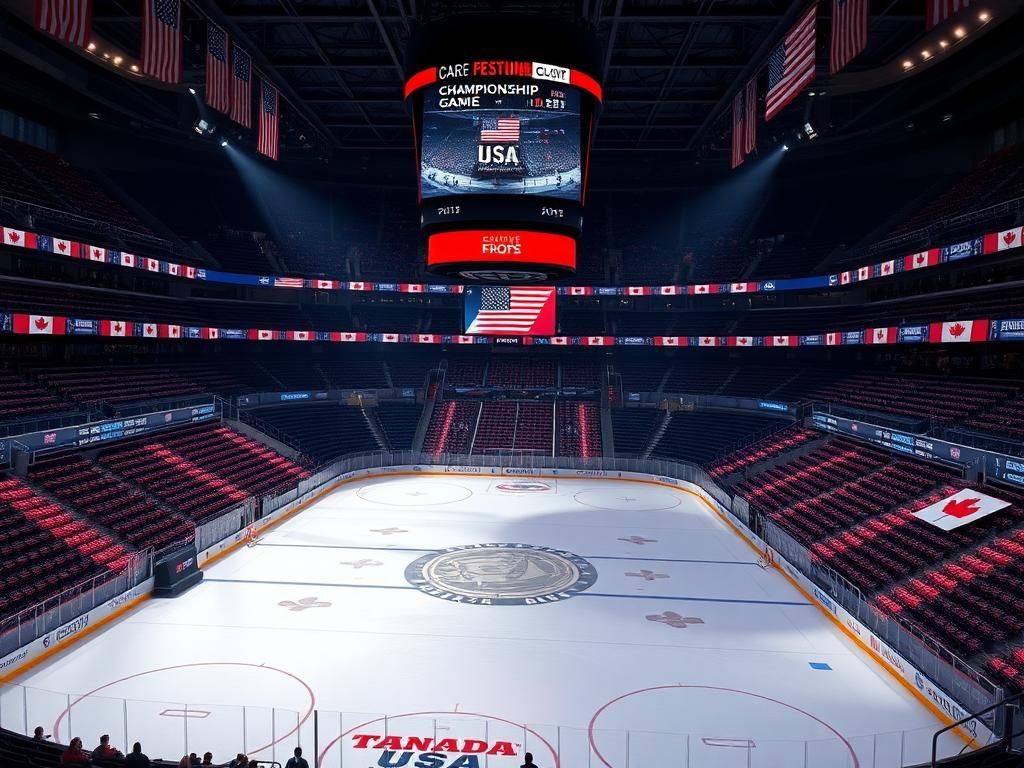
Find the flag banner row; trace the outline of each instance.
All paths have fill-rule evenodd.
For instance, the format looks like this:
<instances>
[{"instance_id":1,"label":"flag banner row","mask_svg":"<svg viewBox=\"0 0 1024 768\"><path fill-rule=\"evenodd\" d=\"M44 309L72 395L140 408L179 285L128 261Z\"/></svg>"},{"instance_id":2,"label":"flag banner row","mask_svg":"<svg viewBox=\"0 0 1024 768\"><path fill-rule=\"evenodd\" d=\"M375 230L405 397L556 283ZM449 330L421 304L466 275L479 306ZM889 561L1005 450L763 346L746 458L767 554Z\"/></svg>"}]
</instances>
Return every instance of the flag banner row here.
<instances>
[{"instance_id":1,"label":"flag banner row","mask_svg":"<svg viewBox=\"0 0 1024 768\"><path fill-rule=\"evenodd\" d=\"M630 297L684 296L745 293L752 294L837 288L984 255L989 255L1020 248L1024 226L995 232L828 275L753 281L651 286L556 286L556 293L561 296L626 296ZM245 274L206 269L138 255L25 230L2 227L3 243L8 246L201 281L262 287L340 291L440 294L463 294L465 285L342 280Z\"/></svg>"},{"instance_id":2,"label":"flag banner row","mask_svg":"<svg viewBox=\"0 0 1024 768\"><path fill-rule=\"evenodd\" d=\"M145 322L119 319L92 319L41 314L0 312L0 332L22 335L79 336L171 339L378 343L519 345L530 346L653 347L743 348L748 347L815 347L828 346L971 343L1024 340L1024 319L975 319L805 334L758 336L602 336L497 336L418 333L231 328Z\"/></svg>"}]
</instances>

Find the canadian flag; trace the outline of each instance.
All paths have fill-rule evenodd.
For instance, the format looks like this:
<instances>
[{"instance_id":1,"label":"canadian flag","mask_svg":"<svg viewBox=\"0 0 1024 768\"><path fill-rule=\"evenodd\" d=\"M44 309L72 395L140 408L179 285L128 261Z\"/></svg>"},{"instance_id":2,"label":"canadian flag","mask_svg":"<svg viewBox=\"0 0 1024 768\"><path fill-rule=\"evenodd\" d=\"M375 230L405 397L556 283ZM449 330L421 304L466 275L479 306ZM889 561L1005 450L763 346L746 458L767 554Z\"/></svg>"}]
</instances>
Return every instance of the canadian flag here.
<instances>
[{"instance_id":1,"label":"canadian flag","mask_svg":"<svg viewBox=\"0 0 1024 768\"><path fill-rule=\"evenodd\" d=\"M890 261L882 262L879 266L879 274L882 276L892 276L895 272L895 260L888 260Z\"/></svg>"},{"instance_id":2,"label":"canadian flag","mask_svg":"<svg viewBox=\"0 0 1024 768\"><path fill-rule=\"evenodd\" d=\"M680 286L672 285L666 286L661 286L658 292L662 295L678 295L681 293Z\"/></svg>"},{"instance_id":3,"label":"canadian flag","mask_svg":"<svg viewBox=\"0 0 1024 768\"><path fill-rule=\"evenodd\" d=\"M749 291L756 291L756 283L740 282L742 283L732 283L730 286L730 293L746 293Z\"/></svg>"},{"instance_id":4,"label":"canadian flag","mask_svg":"<svg viewBox=\"0 0 1024 768\"><path fill-rule=\"evenodd\" d=\"M56 253L67 256L78 257L79 251L78 244L68 240L53 238L53 252Z\"/></svg>"},{"instance_id":5,"label":"canadian flag","mask_svg":"<svg viewBox=\"0 0 1024 768\"><path fill-rule=\"evenodd\" d=\"M569 295L590 295L591 291L588 287L580 286L569 286Z\"/></svg>"},{"instance_id":6,"label":"canadian flag","mask_svg":"<svg viewBox=\"0 0 1024 768\"><path fill-rule=\"evenodd\" d=\"M650 289L645 287L637 286L626 286L626 295L633 296L638 296L647 295L650 293Z\"/></svg>"},{"instance_id":7,"label":"canadian flag","mask_svg":"<svg viewBox=\"0 0 1024 768\"><path fill-rule=\"evenodd\" d=\"M937 265L939 263L940 255L939 249L935 248L909 255L904 258L904 270L910 270L924 268Z\"/></svg>"},{"instance_id":8,"label":"canadian flag","mask_svg":"<svg viewBox=\"0 0 1024 768\"><path fill-rule=\"evenodd\" d=\"M122 337L131 334L131 328L130 323L118 320L100 320L100 332L102 336L113 336Z\"/></svg>"},{"instance_id":9,"label":"canadian flag","mask_svg":"<svg viewBox=\"0 0 1024 768\"><path fill-rule=\"evenodd\" d=\"M425 292L425 284L400 284L399 288L400 292L411 293L421 293Z\"/></svg>"},{"instance_id":10,"label":"canadian flag","mask_svg":"<svg viewBox=\"0 0 1024 768\"><path fill-rule=\"evenodd\" d=\"M158 327L159 336L163 338L181 338L181 330L180 325L160 324Z\"/></svg>"},{"instance_id":11,"label":"canadian flag","mask_svg":"<svg viewBox=\"0 0 1024 768\"><path fill-rule=\"evenodd\" d=\"M932 343L982 342L987 340L988 336L989 324L987 320L979 320L962 320L931 324L929 338Z\"/></svg>"},{"instance_id":12,"label":"canadian flag","mask_svg":"<svg viewBox=\"0 0 1024 768\"><path fill-rule=\"evenodd\" d=\"M1018 227L995 233L985 234L983 252L986 254L1017 248L1022 245L1022 236L1024 236L1024 227Z\"/></svg>"},{"instance_id":13,"label":"canadian flag","mask_svg":"<svg viewBox=\"0 0 1024 768\"><path fill-rule=\"evenodd\" d=\"M679 336L656 336L653 340L655 346L672 346L674 347L679 346Z\"/></svg>"},{"instance_id":14,"label":"canadian flag","mask_svg":"<svg viewBox=\"0 0 1024 768\"><path fill-rule=\"evenodd\" d=\"M3 240L6 245L36 249L36 237L35 233L15 229L3 228Z\"/></svg>"},{"instance_id":15,"label":"canadian flag","mask_svg":"<svg viewBox=\"0 0 1024 768\"><path fill-rule=\"evenodd\" d=\"M151 323L147 323L142 326L142 333L143 337L150 338L154 338L158 337L158 325Z\"/></svg>"},{"instance_id":16,"label":"canadian flag","mask_svg":"<svg viewBox=\"0 0 1024 768\"><path fill-rule=\"evenodd\" d=\"M825 343L830 346L835 345L841 345L841 334L837 332L830 332L825 334Z\"/></svg>"},{"instance_id":17,"label":"canadian flag","mask_svg":"<svg viewBox=\"0 0 1024 768\"><path fill-rule=\"evenodd\" d=\"M314 287L317 289L325 289L329 290L334 289L338 286L335 280L326 280L318 279L314 281Z\"/></svg>"},{"instance_id":18,"label":"canadian flag","mask_svg":"<svg viewBox=\"0 0 1024 768\"><path fill-rule=\"evenodd\" d=\"M584 345L593 346L601 346L610 345L612 342L611 337L599 336L586 336L581 338Z\"/></svg>"},{"instance_id":19,"label":"canadian flag","mask_svg":"<svg viewBox=\"0 0 1024 768\"><path fill-rule=\"evenodd\" d=\"M453 336L453 342L457 344L475 344L474 336L464 335Z\"/></svg>"},{"instance_id":20,"label":"canadian flag","mask_svg":"<svg viewBox=\"0 0 1024 768\"><path fill-rule=\"evenodd\" d=\"M134 254L122 252L121 254L120 261L121 266L126 267L130 267L134 268L136 265L136 257Z\"/></svg>"},{"instance_id":21,"label":"canadian flag","mask_svg":"<svg viewBox=\"0 0 1024 768\"><path fill-rule=\"evenodd\" d=\"M348 286L350 290L361 291L368 290L366 282L349 282Z\"/></svg>"},{"instance_id":22,"label":"canadian flag","mask_svg":"<svg viewBox=\"0 0 1024 768\"><path fill-rule=\"evenodd\" d=\"M340 332L338 340L344 342L350 342L365 341L365 333L361 332Z\"/></svg>"},{"instance_id":23,"label":"canadian flag","mask_svg":"<svg viewBox=\"0 0 1024 768\"><path fill-rule=\"evenodd\" d=\"M88 258L90 261L101 262L106 262L107 258L107 249L95 246L88 246Z\"/></svg>"},{"instance_id":24,"label":"canadian flag","mask_svg":"<svg viewBox=\"0 0 1024 768\"><path fill-rule=\"evenodd\" d=\"M188 279L196 279L197 270L194 266L183 265L183 275Z\"/></svg>"},{"instance_id":25,"label":"canadian flag","mask_svg":"<svg viewBox=\"0 0 1024 768\"><path fill-rule=\"evenodd\" d=\"M251 329L248 335L249 339L263 341L274 339L274 331L267 329Z\"/></svg>"},{"instance_id":26,"label":"canadian flag","mask_svg":"<svg viewBox=\"0 0 1024 768\"><path fill-rule=\"evenodd\" d=\"M705 347L713 347L718 345L718 338L713 336L703 336L699 338L698 346Z\"/></svg>"},{"instance_id":27,"label":"canadian flag","mask_svg":"<svg viewBox=\"0 0 1024 768\"><path fill-rule=\"evenodd\" d=\"M734 340L734 344L732 346L748 347L752 346L754 340L752 336L738 336L734 337L730 337L730 340Z\"/></svg>"},{"instance_id":28,"label":"canadian flag","mask_svg":"<svg viewBox=\"0 0 1024 768\"><path fill-rule=\"evenodd\" d=\"M697 284L689 287L689 292L696 295L703 294L709 294L717 291L717 285L714 286L715 290L713 290L713 286L709 284Z\"/></svg>"},{"instance_id":29,"label":"canadian flag","mask_svg":"<svg viewBox=\"0 0 1024 768\"><path fill-rule=\"evenodd\" d=\"M144 266L146 270L153 272L160 272L160 263L158 260L150 258L144 258Z\"/></svg>"},{"instance_id":30,"label":"canadian flag","mask_svg":"<svg viewBox=\"0 0 1024 768\"><path fill-rule=\"evenodd\" d=\"M766 336L766 346L783 347L796 346L798 343L798 337L796 336L784 335Z\"/></svg>"},{"instance_id":31,"label":"canadian flag","mask_svg":"<svg viewBox=\"0 0 1024 768\"><path fill-rule=\"evenodd\" d=\"M201 338L206 339L215 340L219 338L219 329L212 327L205 327L200 329L200 334Z\"/></svg>"},{"instance_id":32,"label":"canadian flag","mask_svg":"<svg viewBox=\"0 0 1024 768\"><path fill-rule=\"evenodd\" d=\"M882 327L878 328L868 328L865 337L865 343L870 344L887 344L896 343L898 335L898 329L895 327Z\"/></svg>"},{"instance_id":33,"label":"canadian flag","mask_svg":"<svg viewBox=\"0 0 1024 768\"><path fill-rule=\"evenodd\" d=\"M381 338L382 342L387 343L397 343L399 340L399 334L395 333L382 333Z\"/></svg>"},{"instance_id":34,"label":"canadian flag","mask_svg":"<svg viewBox=\"0 0 1024 768\"><path fill-rule=\"evenodd\" d=\"M167 263L168 270L168 274L175 276L180 276L180 265L175 263Z\"/></svg>"},{"instance_id":35,"label":"canadian flag","mask_svg":"<svg viewBox=\"0 0 1024 768\"><path fill-rule=\"evenodd\" d=\"M852 279L852 272L848 271L840 273L840 284L845 285L851 283Z\"/></svg>"},{"instance_id":36,"label":"canadian flag","mask_svg":"<svg viewBox=\"0 0 1024 768\"><path fill-rule=\"evenodd\" d=\"M14 314L12 321L13 330L17 334L44 335L65 335L66 321L65 317L22 314Z\"/></svg>"},{"instance_id":37,"label":"canadian flag","mask_svg":"<svg viewBox=\"0 0 1024 768\"><path fill-rule=\"evenodd\" d=\"M569 337L565 336L555 336L550 338L550 343L553 345L560 345L564 346L569 344Z\"/></svg>"},{"instance_id":38,"label":"canadian flag","mask_svg":"<svg viewBox=\"0 0 1024 768\"><path fill-rule=\"evenodd\" d=\"M858 281L869 280L872 276L872 267L869 265L858 268L857 273L857 277Z\"/></svg>"},{"instance_id":39,"label":"canadian flag","mask_svg":"<svg viewBox=\"0 0 1024 768\"><path fill-rule=\"evenodd\" d=\"M950 531L970 523L1007 507L1011 503L972 489L966 488L914 513L914 516L945 531Z\"/></svg>"},{"instance_id":40,"label":"canadian flag","mask_svg":"<svg viewBox=\"0 0 1024 768\"><path fill-rule=\"evenodd\" d=\"M309 341L311 336L311 331L287 331L287 339L295 341Z\"/></svg>"},{"instance_id":41,"label":"canadian flag","mask_svg":"<svg viewBox=\"0 0 1024 768\"><path fill-rule=\"evenodd\" d=\"M417 334L415 338L416 343L428 344L432 344L439 343L440 339L439 335L431 334Z\"/></svg>"}]
</instances>

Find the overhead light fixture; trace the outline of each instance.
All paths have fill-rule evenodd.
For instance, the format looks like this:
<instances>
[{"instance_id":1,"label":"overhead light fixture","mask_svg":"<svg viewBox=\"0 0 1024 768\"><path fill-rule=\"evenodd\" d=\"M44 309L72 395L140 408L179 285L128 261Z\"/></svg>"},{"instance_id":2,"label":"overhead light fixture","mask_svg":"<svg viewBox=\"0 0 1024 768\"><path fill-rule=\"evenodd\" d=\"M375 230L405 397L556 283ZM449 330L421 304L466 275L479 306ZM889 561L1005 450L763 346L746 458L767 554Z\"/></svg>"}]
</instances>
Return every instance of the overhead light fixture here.
<instances>
[{"instance_id":1,"label":"overhead light fixture","mask_svg":"<svg viewBox=\"0 0 1024 768\"><path fill-rule=\"evenodd\" d=\"M939 40L937 44L941 47L939 48L945 49L948 47L949 43L945 40Z\"/></svg>"},{"instance_id":2,"label":"overhead light fixture","mask_svg":"<svg viewBox=\"0 0 1024 768\"><path fill-rule=\"evenodd\" d=\"M139 68L137 64L132 64L130 68L132 72L136 72L136 74L139 70Z\"/></svg>"},{"instance_id":3,"label":"overhead light fixture","mask_svg":"<svg viewBox=\"0 0 1024 768\"><path fill-rule=\"evenodd\" d=\"M965 28L961 26L954 28L953 32L954 36L958 39L962 39L966 37L967 33Z\"/></svg>"},{"instance_id":4,"label":"overhead light fixture","mask_svg":"<svg viewBox=\"0 0 1024 768\"><path fill-rule=\"evenodd\" d=\"M115 66L119 66L123 62L123 58L120 56L116 56L113 58L113 62Z\"/></svg>"},{"instance_id":5,"label":"overhead light fixture","mask_svg":"<svg viewBox=\"0 0 1024 768\"><path fill-rule=\"evenodd\" d=\"M102 55L104 59L110 60L110 54L105 52Z\"/></svg>"},{"instance_id":6,"label":"overhead light fixture","mask_svg":"<svg viewBox=\"0 0 1024 768\"><path fill-rule=\"evenodd\" d=\"M223 139L220 144L221 147L224 148L228 147L229 143L228 139Z\"/></svg>"},{"instance_id":7,"label":"overhead light fixture","mask_svg":"<svg viewBox=\"0 0 1024 768\"><path fill-rule=\"evenodd\" d=\"M987 11L981 11L978 16L979 20L984 23L988 22L991 18L991 14Z\"/></svg>"},{"instance_id":8,"label":"overhead light fixture","mask_svg":"<svg viewBox=\"0 0 1024 768\"><path fill-rule=\"evenodd\" d=\"M926 61L930 59L932 55L929 50L925 49L921 51L921 58Z\"/></svg>"},{"instance_id":9,"label":"overhead light fixture","mask_svg":"<svg viewBox=\"0 0 1024 768\"><path fill-rule=\"evenodd\" d=\"M789 147L788 145L784 143L781 148L783 152L785 152L789 151Z\"/></svg>"},{"instance_id":10,"label":"overhead light fixture","mask_svg":"<svg viewBox=\"0 0 1024 768\"><path fill-rule=\"evenodd\" d=\"M87 46L87 50L91 52L95 51L97 47L95 42L89 42Z\"/></svg>"},{"instance_id":11,"label":"overhead light fixture","mask_svg":"<svg viewBox=\"0 0 1024 768\"><path fill-rule=\"evenodd\" d=\"M188 88L188 92L192 95L196 95L196 91L194 87L189 86Z\"/></svg>"},{"instance_id":12,"label":"overhead light fixture","mask_svg":"<svg viewBox=\"0 0 1024 768\"><path fill-rule=\"evenodd\" d=\"M905 71L911 69L914 65L912 61L908 59L902 62L902 66Z\"/></svg>"}]
</instances>

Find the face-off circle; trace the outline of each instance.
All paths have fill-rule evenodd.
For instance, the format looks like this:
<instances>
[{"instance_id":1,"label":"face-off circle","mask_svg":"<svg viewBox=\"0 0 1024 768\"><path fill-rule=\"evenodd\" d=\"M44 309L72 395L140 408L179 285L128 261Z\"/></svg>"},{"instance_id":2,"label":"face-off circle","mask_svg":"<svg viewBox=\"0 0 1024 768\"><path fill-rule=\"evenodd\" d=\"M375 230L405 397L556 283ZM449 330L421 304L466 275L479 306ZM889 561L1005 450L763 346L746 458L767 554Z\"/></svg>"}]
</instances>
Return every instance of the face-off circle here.
<instances>
[{"instance_id":1,"label":"face-off circle","mask_svg":"<svg viewBox=\"0 0 1024 768\"><path fill-rule=\"evenodd\" d=\"M570 552L547 547L512 543L489 543L454 547L426 555L414 561L406 568L405 575L408 582L426 594L453 602L487 605L533 605L563 601L589 588L596 582L597 572L588 561Z\"/></svg>"}]
</instances>

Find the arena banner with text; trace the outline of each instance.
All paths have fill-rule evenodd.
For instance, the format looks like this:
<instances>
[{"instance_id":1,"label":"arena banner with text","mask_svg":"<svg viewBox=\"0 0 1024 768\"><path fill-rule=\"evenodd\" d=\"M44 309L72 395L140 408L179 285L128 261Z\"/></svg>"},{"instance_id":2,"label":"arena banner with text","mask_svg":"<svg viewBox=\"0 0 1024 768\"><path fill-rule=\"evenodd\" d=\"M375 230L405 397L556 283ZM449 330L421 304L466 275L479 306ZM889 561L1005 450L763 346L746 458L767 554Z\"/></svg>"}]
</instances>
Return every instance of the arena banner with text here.
<instances>
[{"instance_id":1,"label":"arena banner with text","mask_svg":"<svg viewBox=\"0 0 1024 768\"><path fill-rule=\"evenodd\" d=\"M728 282L704 284L656 286L557 286L557 294L567 296L614 296L647 297L691 295L714 295L724 293L765 293L841 288L870 280L885 279L904 272L937 266L979 256L999 254L1022 247L1023 227L1017 227L978 236L880 262L860 266L835 274L732 283ZM3 243L7 247L151 272L189 280L268 288L371 292L462 294L465 285L350 281L331 279L243 274L185 265L10 227L2 227Z\"/></svg>"}]
</instances>

